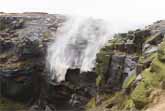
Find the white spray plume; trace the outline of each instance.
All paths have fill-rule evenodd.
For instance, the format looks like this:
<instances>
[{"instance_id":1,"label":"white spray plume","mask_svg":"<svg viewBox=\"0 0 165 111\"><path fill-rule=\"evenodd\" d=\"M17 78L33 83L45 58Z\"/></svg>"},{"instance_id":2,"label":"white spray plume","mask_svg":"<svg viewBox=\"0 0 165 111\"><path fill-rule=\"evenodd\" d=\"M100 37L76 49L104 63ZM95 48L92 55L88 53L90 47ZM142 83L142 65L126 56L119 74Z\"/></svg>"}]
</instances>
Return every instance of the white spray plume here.
<instances>
[{"instance_id":1,"label":"white spray plume","mask_svg":"<svg viewBox=\"0 0 165 111\"><path fill-rule=\"evenodd\" d=\"M102 20L95 19L89 18L76 17L72 17L64 23L62 27L59 28L55 37L57 37L56 38L53 44L49 46L48 51L48 61L51 73L51 75L52 79L56 79L58 83L59 82L64 81L67 70L69 68L71 69L80 68L81 72L87 71L91 71L93 67L94 69L95 63L96 55L99 51L100 48L103 47L106 42L110 39L111 39L114 32L113 31L109 26L110 26L108 23Z\"/></svg>"}]
</instances>

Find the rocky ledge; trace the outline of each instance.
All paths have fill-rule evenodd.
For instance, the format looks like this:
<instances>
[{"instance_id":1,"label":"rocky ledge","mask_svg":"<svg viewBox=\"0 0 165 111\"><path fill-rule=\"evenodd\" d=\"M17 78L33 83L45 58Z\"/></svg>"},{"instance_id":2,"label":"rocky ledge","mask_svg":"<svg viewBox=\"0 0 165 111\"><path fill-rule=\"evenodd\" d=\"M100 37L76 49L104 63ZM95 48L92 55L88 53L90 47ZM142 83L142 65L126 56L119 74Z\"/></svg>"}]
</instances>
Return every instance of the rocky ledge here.
<instances>
[{"instance_id":1,"label":"rocky ledge","mask_svg":"<svg viewBox=\"0 0 165 111\"><path fill-rule=\"evenodd\" d=\"M165 44L164 40L165 28L165 21L158 21L142 30L130 31L127 33L116 34L113 39L108 42L100 51L97 55L96 66L92 72L88 72L81 74L79 69L68 69L66 76L66 81L59 84L56 84L49 80L49 72L46 68L46 58L47 48L54 40L56 31L67 18L66 16L41 13L6 14L4 13L0 13L0 110L7 111L61 111L69 110L74 111L87 110L91 111L112 110L124 110L144 109L154 102L157 89L164 91L165 71L165 62L164 64L165 56Z\"/></svg>"},{"instance_id":2,"label":"rocky ledge","mask_svg":"<svg viewBox=\"0 0 165 111\"><path fill-rule=\"evenodd\" d=\"M164 49L165 43L164 39L165 29L165 21L158 21L142 30L139 29L134 31L130 31L127 33L122 33L114 35L114 39L109 41L105 47L103 47L97 55L96 74L97 74L96 83L98 90L96 96L91 99L87 105L87 110L92 111L99 111L103 110L110 111L115 111L126 110L130 111L135 110L144 110L156 103L155 101L158 100L159 96L163 94L164 92L165 69L164 54L165 54Z\"/></svg>"}]
</instances>

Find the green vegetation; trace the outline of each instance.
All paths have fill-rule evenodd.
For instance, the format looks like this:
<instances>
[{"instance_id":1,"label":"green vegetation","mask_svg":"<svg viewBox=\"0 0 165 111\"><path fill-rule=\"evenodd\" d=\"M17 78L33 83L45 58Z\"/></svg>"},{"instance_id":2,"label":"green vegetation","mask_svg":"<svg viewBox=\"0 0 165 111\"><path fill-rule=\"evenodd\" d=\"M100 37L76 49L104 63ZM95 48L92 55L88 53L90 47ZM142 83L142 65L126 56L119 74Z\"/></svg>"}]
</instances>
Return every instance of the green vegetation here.
<instances>
[{"instance_id":1,"label":"green vegetation","mask_svg":"<svg viewBox=\"0 0 165 111\"><path fill-rule=\"evenodd\" d=\"M150 95L155 88L161 88L161 82L165 80L165 42L162 42L157 52L154 52L144 56L145 55L139 55L141 56L139 59L138 63L144 65L148 64L149 65L148 68L141 72L142 79L141 80L137 82L136 79L136 75L138 74L134 73L126 79L122 85L122 88L128 90L129 88L129 93L126 92L124 93L121 91L113 94L107 99L105 103L101 103L104 104L106 103L106 107L107 107L114 111L119 110L123 110L142 109L148 106L146 105L152 101L153 101L151 97L150 99ZM104 83L106 81L102 81L105 79L105 74L107 70L109 62L111 62L107 60L110 60L111 54L107 53L111 50L116 46L114 44L119 40L115 39L117 40L113 40L113 44L110 45L103 48L97 56L97 60L96 71L98 76L96 80L96 85L99 86L99 85ZM98 108L96 106L96 101L97 100L93 99L89 102L89 106Z\"/></svg>"},{"instance_id":2,"label":"green vegetation","mask_svg":"<svg viewBox=\"0 0 165 111\"><path fill-rule=\"evenodd\" d=\"M165 42L162 42L160 45L159 49L158 50L158 58L159 60L164 62L165 60Z\"/></svg>"},{"instance_id":3,"label":"green vegetation","mask_svg":"<svg viewBox=\"0 0 165 111\"><path fill-rule=\"evenodd\" d=\"M148 102L149 101L148 98L147 98L150 92L148 85L147 87L146 84L144 82L140 82L134 90L131 95L131 97L134 103L136 108L139 109L143 108Z\"/></svg>"},{"instance_id":4,"label":"green vegetation","mask_svg":"<svg viewBox=\"0 0 165 111\"><path fill-rule=\"evenodd\" d=\"M133 109L135 106L135 105L132 99L131 98L127 98L129 99L126 99L124 105L124 109L129 110Z\"/></svg>"},{"instance_id":5,"label":"green vegetation","mask_svg":"<svg viewBox=\"0 0 165 111\"><path fill-rule=\"evenodd\" d=\"M122 88L125 89L130 87L133 82L136 78L136 74L134 73L130 75L124 82Z\"/></svg>"},{"instance_id":6,"label":"green vegetation","mask_svg":"<svg viewBox=\"0 0 165 111\"><path fill-rule=\"evenodd\" d=\"M130 110L134 108L135 106L135 105L132 99L128 96L121 92L116 92L115 94L107 99L106 107L109 108L111 108L112 111L125 110Z\"/></svg>"},{"instance_id":7,"label":"green vegetation","mask_svg":"<svg viewBox=\"0 0 165 111\"><path fill-rule=\"evenodd\" d=\"M86 109L95 108L96 106L96 98L94 96L88 103L86 106Z\"/></svg>"},{"instance_id":8,"label":"green vegetation","mask_svg":"<svg viewBox=\"0 0 165 111\"><path fill-rule=\"evenodd\" d=\"M141 56L139 59L139 63L141 64L144 64L149 62L153 62L151 61L158 55L156 54L158 53L154 52L150 54L148 54L148 55L144 57L145 56Z\"/></svg>"},{"instance_id":9,"label":"green vegetation","mask_svg":"<svg viewBox=\"0 0 165 111\"><path fill-rule=\"evenodd\" d=\"M153 60L151 65L148 69L144 70L141 74L142 76L142 80L136 87L133 91L131 95L132 98L135 104L136 108L141 109L139 108L143 108L146 104L150 102L149 98L148 98L152 90L157 87L161 87L160 86L161 81L165 80L165 64L162 60L162 57L160 60L160 56L161 58L165 53L160 52L164 49L164 47L162 47L162 44L164 44L163 42L161 45L159 50L162 50L160 51L158 51L158 56Z\"/></svg>"},{"instance_id":10,"label":"green vegetation","mask_svg":"<svg viewBox=\"0 0 165 111\"><path fill-rule=\"evenodd\" d=\"M97 54L97 58L96 62L97 60L96 69L96 73L98 77L97 77L96 81L96 85L99 86L104 84L105 80L105 75L107 70L109 66L109 62L111 61L109 61L111 57L111 54L107 52L111 52L106 50L111 50L111 46L109 47L107 46L103 48L100 52L100 53Z\"/></svg>"}]
</instances>

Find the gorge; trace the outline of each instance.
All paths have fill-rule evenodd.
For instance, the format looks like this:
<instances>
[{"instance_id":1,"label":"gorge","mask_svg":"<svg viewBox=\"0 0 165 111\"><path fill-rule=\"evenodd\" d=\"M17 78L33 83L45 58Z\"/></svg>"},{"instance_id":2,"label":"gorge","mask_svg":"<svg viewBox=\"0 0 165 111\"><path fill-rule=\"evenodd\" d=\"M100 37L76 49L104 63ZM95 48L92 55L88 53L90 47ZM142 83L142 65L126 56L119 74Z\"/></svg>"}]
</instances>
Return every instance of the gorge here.
<instances>
[{"instance_id":1,"label":"gorge","mask_svg":"<svg viewBox=\"0 0 165 111\"><path fill-rule=\"evenodd\" d=\"M161 102L164 94L165 66L165 53L164 49L165 45L164 39L165 29L165 20L158 21L142 29L131 29L125 33L116 33L112 26L105 21L98 19L74 17L56 14L38 13L0 13L0 111L102 111L143 110L148 110L157 103Z\"/></svg>"}]
</instances>

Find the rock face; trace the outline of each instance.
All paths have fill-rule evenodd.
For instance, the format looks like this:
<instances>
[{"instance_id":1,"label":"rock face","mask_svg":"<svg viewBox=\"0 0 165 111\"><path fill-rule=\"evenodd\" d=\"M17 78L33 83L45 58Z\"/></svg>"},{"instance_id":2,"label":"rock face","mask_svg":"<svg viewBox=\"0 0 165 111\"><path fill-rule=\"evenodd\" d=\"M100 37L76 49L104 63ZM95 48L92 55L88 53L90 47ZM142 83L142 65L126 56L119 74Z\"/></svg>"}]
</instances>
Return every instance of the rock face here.
<instances>
[{"instance_id":1,"label":"rock face","mask_svg":"<svg viewBox=\"0 0 165 111\"><path fill-rule=\"evenodd\" d=\"M60 110L82 110L85 108L81 106L83 106L86 104L92 95L96 94L96 86L95 84L96 76L95 72L87 72L81 75L79 69L68 69L67 74L66 81L60 84L56 84L52 81L49 80L49 72L46 68L46 59L47 49L48 45L54 41L57 28L61 26L67 18L67 17L60 15L51 15L43 13L25 13L23 14L1 14L0 17L0 92L1 96L7 98L20 102L24 104L32 105L29 111L54 111L55 109Z\"/></svg>"},{"instance_id":2,"label":"rock face","mask_svg":"<svg viewBox=\"0 0 165 111\"><path fill-rule=\"evenodd\" d=\"M32 104L38 99L40 98L40 94L43 81L43 77L45 70L46 53L47 45L53 41L53 34L56 30L59 24L60 25L65 19L65 17L58 15L26 14L4 14L0 15L0 87L1 91L0 92L1 96L7 97L12 99L21 101L26 102L26 103L31 101Z\"/></svg>"},{"instance_id":3,"label":"rock face","mask_svg":"<svg viewBox=\"0 0 165 111\"><path fill-rule=\"evenodd\" d=\"M0 97L0 110L6 110L13 111L21 108L30 111L45 111L66 110L77 111L90 110L94 111L109 110L121 110L125 109L127 110L142 109L152 102L152 97L150 95L155 88L164 88L165 74L164 76L165 56L164 46L165 21L159 21L143 30L130 31L129 33L116 34L113 39L108 42L100 51L97 55L96 66L92 72L87 72L81 73L79 69L67 69L66 80L59 84L57 84L49 79L49 72L46 68L46 54L48 45L54 42L56 31L68 17L60 15L51 15L44 13L35 13L13 14L1 14L0 16ZM87 109L85 108L87 103Z\"/></svg>"},{"instance_id":4,"label":"rock face","mask_svg":"<svg viewBox=\"0 0 165 111\"><path fill-rule=\"evenodd\" d=\"M111 110L115 111L120 110L141 110L145 107L146 108L148 104L152 104L153 100L152 96L152 92L157 89L163 90L159 87L162 87L162 83L165 79L164 70L164 40L165 24L164 26L165 21L158 21L152 25L147 27L143 30L131 31L127 33L115 35L113 40L109 41L105 47L103 47L97 55L96 73L97 75L96 83L98 87L99 91L97 96L93 97L88 104L88 110L90 111ZM111 96L108 95L111 94Z\"/></svg>"}]
</instances>

